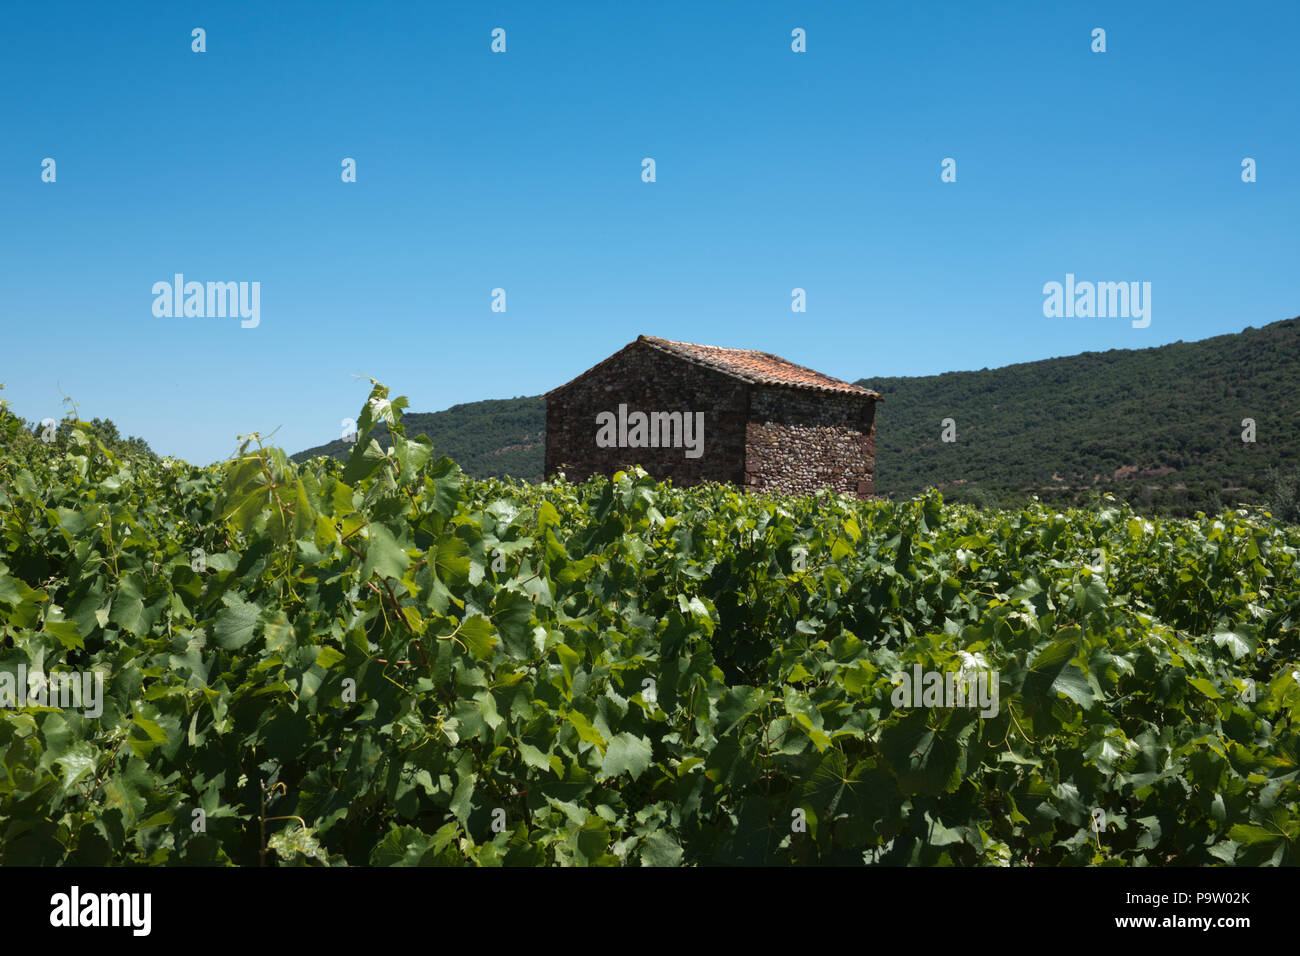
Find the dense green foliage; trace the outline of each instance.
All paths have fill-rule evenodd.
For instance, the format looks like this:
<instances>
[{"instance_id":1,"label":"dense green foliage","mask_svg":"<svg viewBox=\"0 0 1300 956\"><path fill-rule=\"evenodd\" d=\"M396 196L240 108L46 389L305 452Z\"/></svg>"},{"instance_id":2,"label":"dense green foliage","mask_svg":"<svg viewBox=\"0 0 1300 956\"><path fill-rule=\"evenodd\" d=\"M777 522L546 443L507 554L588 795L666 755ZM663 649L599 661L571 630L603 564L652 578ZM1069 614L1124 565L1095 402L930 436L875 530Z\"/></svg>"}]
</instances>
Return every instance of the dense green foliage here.
<instances>
[{"instance_id":1,"label":"dense green foliage","mask_svg":"<svg viewBox=\"0 0 1300 956\"><path fill-rule=\"evenodd\" d=\"M638 471L574 486L474 481L399 424L403 404L377 385L359 420L359 439L346 465L323 457L297 467L253 438L233 460L206 468L115 453L84 428L72 429L70 447L0 452L0 672L94 670L106 677L102 716L33 705L0 711L0 863L562 864L837 863L936 864L1295 864L1300 834L1297 752L1300 531L1234 511L1217 519L1145 521L1122 505L1060 514L1038 504L1008 514L943 503L938 492L901 503L747 496L729 487L665 488ZM894 679L919 666L942 671L981 660L1000 674L999 710L894 706ZM391 448L373 441L378 422L388 422Z\"/></svg>"},{"instance_id":2,"label":"dense green foliage","mask_svg":"<svg viewBox=\"0 0 1300 956\"><path fill-rule=\"evenodd\" d=\"M1050 504L1097 506L1103 494L1112 494L1144 513L1191 517L1199 510L1214 514L1228 506L1259 505L1300 522L1300 411L1295 384L1300 381L1300 318L1230 335L1142 350L1113 350L987 370L908 378L870 378L859 381L886 396L877 416L877 493L903 499L934 485L952 500L987 506L1021 506L1033 495ZM472 476L542 480L545 407L541 397L461 405L437 414L408 416L408 433L426 434ZM346 459L350 446L334 442L294 456L298 461L323 453ZM941 442L941 422L949 417L957 423L957 442ZM1257 442L1242 443L1242 419L1256 420Z\"/></svg>"},{"instance_id":3,"label":"dense green foliage","mask_svg":"<svg viewBox=\"0 0 1300 956\"><path fill-rule=\"evenodd\" d=\"M38 423L27 422L9 412L9 403L0 399L0 441L14 453L32 450L38 443L50 444L58 451L67 451L73 439L74 427L78 424L74 414L43 429ZM117 455L140 455L150 458L157 458L145 440L134 436L123 438L112 420L95 419L79 424L83 430Z\"/></svg>"}]
</instances>

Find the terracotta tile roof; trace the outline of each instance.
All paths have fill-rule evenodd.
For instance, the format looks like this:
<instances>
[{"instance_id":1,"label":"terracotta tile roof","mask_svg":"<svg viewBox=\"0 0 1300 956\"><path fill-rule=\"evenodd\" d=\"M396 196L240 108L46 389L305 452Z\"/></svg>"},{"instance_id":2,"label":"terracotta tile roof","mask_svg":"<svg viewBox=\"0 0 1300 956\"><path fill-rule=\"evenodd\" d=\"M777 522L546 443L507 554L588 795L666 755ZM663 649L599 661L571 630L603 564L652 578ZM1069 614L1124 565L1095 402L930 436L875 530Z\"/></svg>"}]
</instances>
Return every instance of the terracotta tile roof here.
<instances>
[{"instance_id":1,"label":"terracotta tile roof","mask_svg":"<svg viewBox=\"0 0 1300 956\"><path fill-rule=\"evenodd\" d=\"M881 396L876 392L795 364L773 354L754 350L718 347L673 341L641 334L637 341L691 362L702 365L747 382L869 397L879 400Z\"/></svg>"}]
</instances>

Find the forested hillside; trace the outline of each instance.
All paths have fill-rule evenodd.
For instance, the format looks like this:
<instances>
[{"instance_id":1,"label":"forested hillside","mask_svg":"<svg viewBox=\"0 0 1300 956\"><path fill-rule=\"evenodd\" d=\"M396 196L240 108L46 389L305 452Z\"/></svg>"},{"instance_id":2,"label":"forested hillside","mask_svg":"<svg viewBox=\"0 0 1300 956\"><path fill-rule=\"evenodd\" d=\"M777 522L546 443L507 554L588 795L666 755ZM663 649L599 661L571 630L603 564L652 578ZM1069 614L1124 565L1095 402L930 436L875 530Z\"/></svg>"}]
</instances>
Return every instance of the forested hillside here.
<instances>
[{"instance_id":1,"label":"forested hillside","mask_svg":"<svg viewBox=\"0 0 1300 956\"><path fill-rule=\"evenodd\" d=\"M1234 334L1141 350L1110 350L991 369L922 377L864 378L859 381L886 396L877 416L877 493L887 497L907 497L931 485L944 489L950 500L1015 505L1034 495L1049 502L1085 504L1109 492L1143 511L1185 516L1239 504L1267 504L1295 519L1297 476L1300 471L1300 408L1295 389L1300 379L1300 318ZM407 415L408 432L429 435L439 453L455 459L472 476L542 480L545 410L541 397L461 404L440 413ZM350 449L344 441L335 441L293 456L298 462L323 453L343 460ZM1243 420L1255 421L1256 442L1242 442ZM943 419L954 420L956 441L942 442Z\"/></svg>"},{"instance_id":2,"label":"forested hillside","mask_svg":"<svg viewBox=\"0 0 1300 956\"><path fill-rule=\"evenodd\" d=\"M439 453L453 458L467 474L477 477L511 477L534 482L542 479L545 429L545 404L539 396L460 404L436 413L411 413L404 416L403 421L409 435L429 435ZM341 438L291 456L297 463L321 454L345 461L353 446ZM387 425L380 425L374 436L379 440L388 441Z\"/></svg>"},{"instance_id":3,"label":"forested hillside","mask_svg":"<svg viewBox=\"0 0 1300 956\"><path fill-rule=\"evenodd\" d=\"M1300 407L1295 388L1300 379L1300 318L1234 334L1142 350L1112 350L985 370L916 378L868 378L860 381L886 396L877 416L877 489L893 496L908 496L930 485L945 488L951 500L957 483L966 483L955 497L986 503L1038 494L1042 499L1086 501L1090 492L1111 492L1139 507L1177 514L1284 496L1300 460ZM942 420L954 419L957 441L941 442ZM1242 442L1243 422L1248 417L1256 422L1256 442ZM1269 478L1273 469L1282 471L1279 481Z\"/></svg>"}]
</instances>

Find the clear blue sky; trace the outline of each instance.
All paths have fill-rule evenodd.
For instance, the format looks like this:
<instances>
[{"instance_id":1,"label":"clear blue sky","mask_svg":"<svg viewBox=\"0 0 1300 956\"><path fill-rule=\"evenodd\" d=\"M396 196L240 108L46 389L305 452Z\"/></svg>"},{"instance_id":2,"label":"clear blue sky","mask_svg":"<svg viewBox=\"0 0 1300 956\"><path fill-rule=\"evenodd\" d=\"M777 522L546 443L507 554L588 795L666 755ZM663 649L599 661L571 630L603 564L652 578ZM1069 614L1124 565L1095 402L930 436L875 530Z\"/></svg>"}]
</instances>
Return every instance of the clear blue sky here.
<instances>
[{"instance_id":1,"label":"clear blue sky","mask_svg":"<svg viewBox=\"0 0 1300 956\"><path fill-rule=\"evenodd\" d=\"M1236 331L1300 314L1300 74L1295 70L1300 4L952 2L720 3L148 3L8 4L0 31L0 380L18 415L61 418L63 394L164 452L203 464L231 453L237 433L281 427L274 441L291 452L338 437L340 419L356 414L373 375L424 412L466 401L537 394L566 381L641 334L770 351L845 379L991 367L1090 350L1142 347ZM1135 330L1125 318L1044 318L1042 286L1069 273L1083 280L1152 282L1151 326ZM188 280L261 282L260 326L244 330L237 319L154 317L152 285L180 271ZM790 312L792 288L807 289L807 313ZM358 182L340 181L342 158L357 159ZM939 181L943 158L957 159L957 183ZM206 29L207 53L191 52L191 28ZM1241 182L1242 158L1257 160L1258 182ZM657 160L657 183L641 182L642 158ZM507 53L490 52L494 27L506 29ZM508 312L490 311L493 288L506 289ZM791 52L793 28L807 30L807 53ZM1106 29L1107 52L1091 52L1093 27ZM43 158L56 159L57 182L41 182Z\"/></svg>"}]
</instances>

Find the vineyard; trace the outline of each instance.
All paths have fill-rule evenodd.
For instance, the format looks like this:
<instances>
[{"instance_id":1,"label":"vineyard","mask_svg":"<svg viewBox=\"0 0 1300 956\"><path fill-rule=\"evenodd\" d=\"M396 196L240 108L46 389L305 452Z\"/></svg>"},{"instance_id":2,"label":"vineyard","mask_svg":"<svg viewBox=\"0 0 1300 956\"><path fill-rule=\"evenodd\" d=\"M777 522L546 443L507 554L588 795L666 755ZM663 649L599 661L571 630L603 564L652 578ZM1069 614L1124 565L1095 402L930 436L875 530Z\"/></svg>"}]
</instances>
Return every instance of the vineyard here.
<instances>
[{"instance_id":1,"label":"vineyard","mask_svg":"<svg viewBox=\"0 0 1300 956\"><path fill-rule=\"evenodd\" d=\"M377 384L362 411L350 460L293 463L252 437L233 460L204 468L112 450L86 428L69 427L67 447L7 444L0 457L0 677L23 674L56 687L61 673L103 678L99 708L56 706L50 693L0 708L0 864L315 865L1295 865L1300 844L1297 720L1300 716L1300 530L1242 510L1184 520L1145 520L1123 506L1063 513L1037 504L1009 513L944 503L935 492L902 503L747 495L727 486L670 489L636 470L580 484L471 480L400 426L404 402ZM995 712L918 698L900 706L897 689L915 673L962 674L974 668L997 675Z\"/></svg>"}]
</instances>

